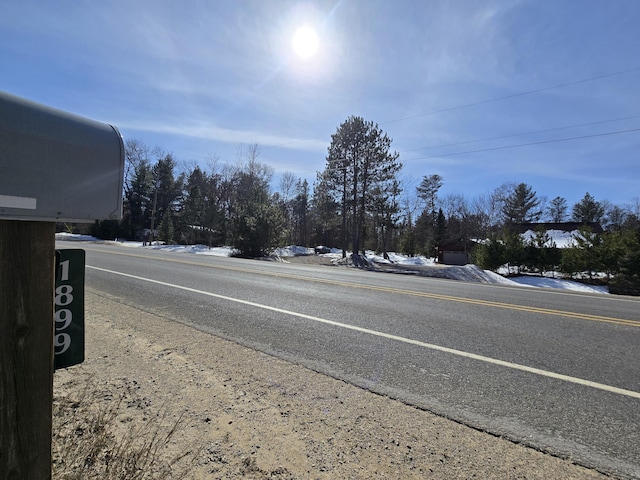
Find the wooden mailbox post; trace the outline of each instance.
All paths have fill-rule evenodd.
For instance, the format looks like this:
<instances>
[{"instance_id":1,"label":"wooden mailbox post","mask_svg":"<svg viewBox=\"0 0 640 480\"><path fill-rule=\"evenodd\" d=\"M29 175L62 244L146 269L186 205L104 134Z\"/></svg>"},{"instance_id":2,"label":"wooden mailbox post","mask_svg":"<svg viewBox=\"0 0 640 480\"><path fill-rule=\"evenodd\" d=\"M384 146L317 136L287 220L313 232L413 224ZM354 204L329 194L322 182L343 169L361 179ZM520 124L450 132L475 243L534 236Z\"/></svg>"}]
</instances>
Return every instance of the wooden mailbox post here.
<instances>
[{"instance_id":1,"label":"wooden mailbox post","mask_svg":"<svg viewBox=\"0 0 640 480\"><path fill-rule=\"evenodd\" d=\"M55 222L93 222L98 219L120 219L122 214L122 194L124 163L124 149L121 136L116 128L41 105L0 92L0 478L33 479L51 479L51 456L54 338L54 290Z\"/></svg>"}]
</instances>

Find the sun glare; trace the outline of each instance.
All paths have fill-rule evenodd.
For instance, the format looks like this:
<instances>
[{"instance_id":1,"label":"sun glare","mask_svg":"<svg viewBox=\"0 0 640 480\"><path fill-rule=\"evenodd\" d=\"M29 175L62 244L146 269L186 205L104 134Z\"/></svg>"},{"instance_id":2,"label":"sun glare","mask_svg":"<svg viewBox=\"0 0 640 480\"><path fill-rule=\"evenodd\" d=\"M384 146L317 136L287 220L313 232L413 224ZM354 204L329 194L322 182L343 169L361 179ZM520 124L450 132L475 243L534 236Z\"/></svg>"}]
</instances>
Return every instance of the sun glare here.
<instances>
[{"instance_id":1,"label":"sun glare","mask_svg":"<svg viewBox=\"0 0 640 480\"><path fill-rule=\"evenodd\" d=\"M302 59L307 59L313 57L318 50L319 42L316 32L310 26L304 26L297 29L292 39L292 47L297 56Z\"/></svg>"}]
</instances>

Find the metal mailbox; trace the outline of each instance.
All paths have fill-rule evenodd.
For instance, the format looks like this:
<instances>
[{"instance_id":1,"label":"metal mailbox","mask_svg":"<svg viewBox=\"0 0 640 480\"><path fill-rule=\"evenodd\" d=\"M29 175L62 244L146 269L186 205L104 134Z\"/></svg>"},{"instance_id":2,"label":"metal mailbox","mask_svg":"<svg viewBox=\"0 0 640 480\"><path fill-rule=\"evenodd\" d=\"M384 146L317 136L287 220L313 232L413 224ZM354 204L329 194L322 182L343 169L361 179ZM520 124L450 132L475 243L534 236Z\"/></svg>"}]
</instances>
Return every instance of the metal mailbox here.
<instances>
[{"instance_id":1,"label":"metal mailbox","mask_svg":"<svg viewBox=\"0 0 640 480\"><path fill-rule=\"evenodd\" d=\"M60 222L79 222L90 223L99 219L121 219L124 169L124 147L121 135L115 127L51 108L0 91L0 219Z\"/></svg>"}]
</instances>

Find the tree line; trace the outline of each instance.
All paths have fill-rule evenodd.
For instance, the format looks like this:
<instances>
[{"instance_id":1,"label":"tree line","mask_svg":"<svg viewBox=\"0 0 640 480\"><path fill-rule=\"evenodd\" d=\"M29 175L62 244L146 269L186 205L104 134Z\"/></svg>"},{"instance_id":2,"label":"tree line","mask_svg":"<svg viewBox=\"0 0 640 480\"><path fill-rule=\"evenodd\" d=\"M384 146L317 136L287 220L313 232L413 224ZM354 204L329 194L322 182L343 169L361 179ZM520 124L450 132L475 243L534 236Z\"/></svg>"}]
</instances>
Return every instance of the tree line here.
<instances>
[{"instance_id":1,"label":"tree line","mask_svg":"<svg viewBox=\"0 0 640 480\"><path fill-rule=\"evenodd\" d=\"M438 246L453 244L466 248L478 265L493 269L506 264L537 271L560 269L566 273L603 271L619 276L637 277L640 236L640 201L622 206L596 200L588 193L572 207L560 195L550 200L540 196L527 183L505 184L472 199L460 194L438 195L445 180L438 174L428 174L417 180L403 175L398 153L391 149L392 139L374 123L352 115L338 126L329 143L324 170L317 172L313 185L289 172L282 173L277 190L273 188L274 169L260 161L260 145L240 146L234 163L223 163L211 158L206 169L195 164L179 166L173 155L158 148L151 149L135 138L126 141L123 220L96 222L92 233L99 237L187 244L232 245L244 256L260 256L281 245L326 245L354 253L354 261L364 260L360 254L366 250L401 252L410 255L435 256ZM569 220L584 226L573 249L557 249L542 230L527 243L514 233L512 225L541 222L560 223ZM602 224L604 232L590 232L587 225Z\"/></svg>"}]
</instances>

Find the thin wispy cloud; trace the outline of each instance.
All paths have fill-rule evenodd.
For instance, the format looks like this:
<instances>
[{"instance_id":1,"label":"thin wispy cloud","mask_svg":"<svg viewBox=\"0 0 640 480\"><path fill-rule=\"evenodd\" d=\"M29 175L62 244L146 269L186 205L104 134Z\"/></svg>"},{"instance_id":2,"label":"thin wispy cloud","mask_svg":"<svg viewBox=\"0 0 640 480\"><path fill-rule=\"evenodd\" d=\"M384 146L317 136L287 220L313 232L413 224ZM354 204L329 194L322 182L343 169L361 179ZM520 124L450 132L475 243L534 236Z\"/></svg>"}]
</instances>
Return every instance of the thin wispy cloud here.
<instances>
[{"instance_id":1,"label":"thin wispy cloud","mask_svg":"<svg viewBox=\"0 0 640 480\"><path fill-rule=\"evenodd\" d=\"M605 75L639 67L634 46L640 43L640 3L634 0L610 2L564 0L548 2L490 0L430 1L313 0L270 2L255 0L178 2L174 0L107 1L103 2L64 0L55 3L32 0L7 0L0 5L0 89L66 110L118 125L123 135L171 150L178 160L201 161L214 154L224 162L233 162L237 144L260 143L264 158L278 171L294 171L311 181L324 166L326 149L340 123L353 114L378 123L393 139L407 174L415 178L436 173L444 177L443 193L459 193L471 196L487 192L507 181L529 183L539 194L576 201L588 191L597 198L623 203L638 195L640 135L633 133L583 141L490 150L494 147L553 139L554 132L477 144L476 151L448 157L453 147L420 152L425 146L496 137L640 114L640 70L612 78ZM317 52L308 59L296 55L291 39L302 24L314 29L318 39ZM545 90L549 87L602 75L602 80ZM640 128L640 118L620 121L619 129ZM575 136L604 131L583 126ZM517 92L540 90L521 97Z\"/></svg>"},{"instance_id":2,"label":"thin wispy cloud","mask_svg":"<svg viewBox=\"0 0 640 480\"><path fill-rule=\"evenodd\" d=\"M214 125L196 124L163 124L148 122L138 124L122 122L120 128L129 129L141 132L151 132L157 134L168 134L226 143L235 145L256 143L264 147L274 147L323 153L326 149L326 141L282 136L264 132L245 130L234 130L218 127Z\"/></svg>"}]
</instances>

